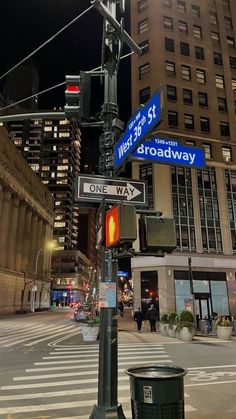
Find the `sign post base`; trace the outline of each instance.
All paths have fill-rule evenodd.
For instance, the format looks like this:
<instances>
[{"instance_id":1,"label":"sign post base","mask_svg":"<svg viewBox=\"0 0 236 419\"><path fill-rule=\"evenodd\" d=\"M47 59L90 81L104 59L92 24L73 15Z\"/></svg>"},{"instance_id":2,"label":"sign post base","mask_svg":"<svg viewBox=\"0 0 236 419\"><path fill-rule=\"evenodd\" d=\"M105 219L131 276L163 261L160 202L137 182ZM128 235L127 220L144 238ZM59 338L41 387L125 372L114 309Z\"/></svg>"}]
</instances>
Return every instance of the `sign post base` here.
<instances>
[{"instance_id":1,"label":"sign post base","mask_svg":"<svg viewBox=\"0 0 236 419\"><path fill-rule=\"evenodd\" d=\"M95 405L89 419L126 419L125 414L124 416L123 410L121 405L119 405L112 407L107 408L103 407L100 407Z\"/></svg>"}]
</instances>

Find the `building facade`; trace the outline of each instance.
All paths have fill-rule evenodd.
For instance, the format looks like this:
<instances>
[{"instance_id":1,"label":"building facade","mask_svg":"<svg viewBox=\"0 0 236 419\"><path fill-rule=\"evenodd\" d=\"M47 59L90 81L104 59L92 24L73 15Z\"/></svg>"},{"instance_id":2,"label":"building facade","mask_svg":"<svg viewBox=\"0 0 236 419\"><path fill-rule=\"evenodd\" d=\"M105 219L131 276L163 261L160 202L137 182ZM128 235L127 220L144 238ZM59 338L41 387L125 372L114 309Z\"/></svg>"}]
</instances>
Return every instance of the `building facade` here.
<instances>
[{"instance_id":1,"label":"building facade","mask_svg":"<svg viewBox=\"0 0 236 419\"><path fill-rule=\"evenodd\" d=\"M47 242L52 239L53 217L53 202L51 194L36 176L8 138L6 130L1 127L0 132L0 240L0 313L13 313L19 310L30 310L32 306L32 296L34 300L34 308L49 308L50 298L51 281L50 277L51 255L46 250Z\"/></svg>"},{"instance_id":2,"label":"building facade","mask_svg":"<svg viewBox=\"0 0 236 419\"><path fill-rule=\"evenodd\" d=\"M165 217L174 217L176 222L177 248L175 252L162 258L149 257L132 259L132 267L136 305L154 298L159 306L160 313L172 310L180 311L185 308L186 301L192 298L189 279L192 274L195 303L195 312L199 319L209 317L212 313L236 315L236 117L236 4L234 0L131 0L131 28L132 36L142 49L142 56L132 56L132 106L134 110L141 104L146 102L161 85L164 90L164 120L153 134L157 133L164 138L172 138L185 145L201 147L205 150L206 166L203 170L157 164L133 163L133 178L147 179L149 208L161 211ZM191 267L188 261L191 256Z\"/></svg>"}]
</instances>

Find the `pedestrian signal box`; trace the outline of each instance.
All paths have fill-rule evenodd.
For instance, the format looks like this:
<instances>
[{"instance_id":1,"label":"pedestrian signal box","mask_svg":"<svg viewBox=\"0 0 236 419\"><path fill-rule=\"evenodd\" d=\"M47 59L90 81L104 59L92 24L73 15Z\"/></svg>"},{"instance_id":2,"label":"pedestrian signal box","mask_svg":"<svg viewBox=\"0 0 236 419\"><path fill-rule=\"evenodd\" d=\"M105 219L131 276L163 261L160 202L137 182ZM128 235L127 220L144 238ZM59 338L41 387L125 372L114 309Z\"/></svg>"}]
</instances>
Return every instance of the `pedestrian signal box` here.
<instances>
[{"instance_id":1,"label":"pedestrian signal box","mask_svg":"<svg viewBox=\"0 0 236 419\"><path fill-rule=\"evenodd\" d=\"M137 236L136 217L136 211L134 206L125 203L121 203L114 206L106 212L105 217L105 244L107 248L117 247L125 243L131 243L136 240Z\"/></svg>"},{"instance_id":2,"label":"pedestrian signal box","mask_svg":"<svg viewBox=\"0 0 236 419\"><path fill-rule=\"evenodd\" d=\"M176 236L175 219L161 218L157 216L144 216L139 219L139 229L140 251L143 252L153 252L161 250L167 253L171 253L176 247Z\"/></svg>"}]
</instances>

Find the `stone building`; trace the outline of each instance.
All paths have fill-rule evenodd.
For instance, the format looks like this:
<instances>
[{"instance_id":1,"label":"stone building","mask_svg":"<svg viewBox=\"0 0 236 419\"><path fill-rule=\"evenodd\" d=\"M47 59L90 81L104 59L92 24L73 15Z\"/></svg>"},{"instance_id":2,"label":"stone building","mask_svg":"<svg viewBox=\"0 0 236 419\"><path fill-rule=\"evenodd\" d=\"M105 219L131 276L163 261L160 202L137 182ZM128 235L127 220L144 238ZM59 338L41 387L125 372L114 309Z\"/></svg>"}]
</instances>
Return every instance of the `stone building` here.
<instances>
[{"instance_id":1,"label":"stone building","mask_svg":"<svg viewBox=\"0 0 236 419\"><path fill-rule=\"evenodd\" d=\"M32 170L8 138L7 132L4 128L0 128L0 313L12 313L18 310L32 310L32 299L35 308L42 307L49 307L50 299L50 264L51 256L45 246L52 237L53 219L53 202L51 194Z\"/></svg>"}]
</instances>

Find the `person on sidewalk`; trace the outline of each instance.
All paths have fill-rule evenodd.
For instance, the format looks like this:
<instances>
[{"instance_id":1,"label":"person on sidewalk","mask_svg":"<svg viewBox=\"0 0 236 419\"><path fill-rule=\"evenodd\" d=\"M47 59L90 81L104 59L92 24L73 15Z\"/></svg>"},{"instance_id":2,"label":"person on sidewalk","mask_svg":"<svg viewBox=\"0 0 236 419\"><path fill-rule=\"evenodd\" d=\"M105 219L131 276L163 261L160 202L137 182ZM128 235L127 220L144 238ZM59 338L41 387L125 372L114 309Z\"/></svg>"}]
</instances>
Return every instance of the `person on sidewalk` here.
<instances>
[{"instance_id":1,"label":"person on sidewalk","mask_svg":"<svg viewBox=\"0 0 236 419\"><path fill-rule=\"evenodd\" d=\"M137 326L138 332L142 333L141 332L142 324L144 317L143 313L140 308L139 306L137 311L135 311L134 315L134 319L137 323Z\"/></svg>"},{"instance_id":2,"label":"person on sidewalk","mask_svg":"<svg viewBox=\"0 0 236 419\"><path fill-rule=\"evenodd\" d=\"M152 332L156 332L156 323L158 318L158 314L156 309L152 303L149 309L148 308L147 317L149 321L150 327L150 331Z\"/></svg>"}]
</instances>

